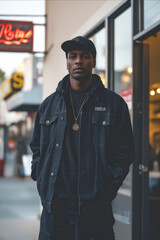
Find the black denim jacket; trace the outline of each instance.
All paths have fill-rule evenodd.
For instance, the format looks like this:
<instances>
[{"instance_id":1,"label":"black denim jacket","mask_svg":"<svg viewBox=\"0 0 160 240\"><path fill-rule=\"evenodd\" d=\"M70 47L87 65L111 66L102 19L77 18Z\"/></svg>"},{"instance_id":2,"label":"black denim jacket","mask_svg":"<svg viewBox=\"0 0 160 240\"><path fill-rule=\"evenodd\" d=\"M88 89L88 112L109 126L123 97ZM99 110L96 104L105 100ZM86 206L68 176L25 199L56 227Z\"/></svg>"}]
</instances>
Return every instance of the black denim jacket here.
<instances>
[{"instance_id":1,"label":"black denim jacket","mask_svg":"<svg viewBox=\"0 0 160 240\"><path fill-rule=\"evenodd\" d=\"M116 195L118 190L127 174L129 170L129 167L134 158L134 143L128 108L124 100L117 94L104 87L98 75L93 75L93 83L87 99L83 107L80 119L79 160L78 158L80 175L79 180L79 194L81 197L81 193L85 193L86 199L82 199L82 201L103 198L110 203ZM64 97L69 85L69 75L67 75L58 85L56 92L47 97L42 104L41 104L37 113L33 135L30 146L33 152L32 170L31 177L37 181L37 188L44 208L50 213L56 179L62 154L62 150L65 130L67 120L66 107ZM82 159L86 161L86 169L85 174L81 169L81 164Z\"/></svg>"}]
</instances>

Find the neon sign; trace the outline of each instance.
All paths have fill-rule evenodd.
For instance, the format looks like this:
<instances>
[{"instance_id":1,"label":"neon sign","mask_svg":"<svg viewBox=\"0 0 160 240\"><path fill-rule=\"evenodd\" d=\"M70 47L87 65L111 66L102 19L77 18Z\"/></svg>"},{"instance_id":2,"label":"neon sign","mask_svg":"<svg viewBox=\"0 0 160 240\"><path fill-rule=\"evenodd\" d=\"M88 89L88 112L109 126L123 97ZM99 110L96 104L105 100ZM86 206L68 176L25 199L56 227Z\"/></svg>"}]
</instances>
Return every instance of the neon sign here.
<instances>
[{"instance_id":1,"label":"neon sign","mask_svg":"<svg viewBox=\"0 0 160 240\"><path fill-rule=\"evenodd\" d=\"M24 52L32 52L33 50L33 24L32 22L28 22L12 21L0 20L0 51L5 51Z\"/></svg>"}]
</instances>

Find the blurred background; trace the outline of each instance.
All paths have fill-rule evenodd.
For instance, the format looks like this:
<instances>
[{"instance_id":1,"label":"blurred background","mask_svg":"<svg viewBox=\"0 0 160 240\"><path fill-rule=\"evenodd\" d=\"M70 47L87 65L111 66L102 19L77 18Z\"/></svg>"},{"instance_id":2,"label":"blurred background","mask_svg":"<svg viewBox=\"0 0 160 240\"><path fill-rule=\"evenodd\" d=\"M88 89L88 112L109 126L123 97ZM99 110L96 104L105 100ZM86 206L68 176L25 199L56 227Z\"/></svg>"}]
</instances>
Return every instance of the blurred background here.
<instances>
[{"instance_id":1,"label":"blurred background","mask_svg":"<svg viewBox=\"0 0 160 240\"><path fill-rule=\"evenodd\" d=\"M30 179L31 152L29 146L37 110L42 100L55 90L59 81L67 74L65 55L60 46L64 41L80 35L90 38L95 44L97 51L96 67L93 72L100 75L104 85L124 98L128 106L135 137L136 158L122 186L119 190L117 198L113 201L113 209L115 220L115 231L117 240L160 240L160 219L160 69L159 65L160 51L160 0L153 0L53 0L0 0L0 240L38 240L39 221L41 210L40 202L36 188L36 183Z\"/></svg>"},{"instance_id":2,"label":"blurred background","mask_svg":"<svg viewBox=\"0 0 160 240\"><path fill-rule=\"evenodd\" d=\"M34 240L38 239L40 212L41 211L40 202L37 192L35 182L31 180L30 176L31 154L29 144L32 132L36 111L42 99L43 66L45 51L45 30L46 26L45 1L0 1L0 178L0 240ZM31 45L27 48L25 44Z\"/></svg>"}]
</instances>

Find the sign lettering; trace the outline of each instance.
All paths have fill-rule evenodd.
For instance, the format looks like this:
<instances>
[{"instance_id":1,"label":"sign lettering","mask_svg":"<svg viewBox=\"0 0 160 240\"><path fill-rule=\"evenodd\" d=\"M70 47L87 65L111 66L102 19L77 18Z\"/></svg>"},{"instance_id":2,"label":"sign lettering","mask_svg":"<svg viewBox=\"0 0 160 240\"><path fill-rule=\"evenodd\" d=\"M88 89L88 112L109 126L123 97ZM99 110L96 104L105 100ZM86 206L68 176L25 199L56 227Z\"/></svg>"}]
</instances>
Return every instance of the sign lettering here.
<instances>
[{"instance_id":1,"label":"sign lettering","mask_svg":"<svg viewBox=\"0 0 160 240\"><path fill-rule=\"evenodd\" d=\"M24 78L22 73L14 73L11 79L11 86L14 91L18 91L21 90L24 84Z\"/></svg>"},{"instance_id":2,"label":"sign lettering","mask_svg":"<svg viewBox=\"0 0 160 240\"><path fill-rule=\"evenodd\" d=\"M6 51L25 52L32 52L33 48L33 24L32 22L28 22L12 21L0 20L0 51Z\"/></svg>"},{"instance_id":3,"label":"sign lettering","mask_svg":"<svg viewBox=\"0 0 160 240\"><path fill-rule=\"evenodd\" d=\"M6 79L2 82L1 87L1 93L2 99L6 99L5 100L14 94L22 89L24 85L24 78L23 73L19 72L14 72L16 73L13 73L12 77Z\"/></svg>"}]
</instances>

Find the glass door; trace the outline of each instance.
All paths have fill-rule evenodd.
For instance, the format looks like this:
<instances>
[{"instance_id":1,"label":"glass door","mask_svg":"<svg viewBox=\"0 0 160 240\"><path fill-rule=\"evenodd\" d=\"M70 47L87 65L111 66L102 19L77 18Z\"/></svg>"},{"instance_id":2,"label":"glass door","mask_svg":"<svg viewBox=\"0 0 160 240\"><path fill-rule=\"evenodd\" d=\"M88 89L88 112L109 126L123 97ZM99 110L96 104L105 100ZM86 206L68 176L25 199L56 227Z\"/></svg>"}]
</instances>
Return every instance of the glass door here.
<instances>
[{"instance_id":1,"label":"glass door","mask_svg":"<svg viewBox=\"0 0 160 240\"><path fill-rule=\"evenodd\" d=\"M148 180L148 194L147 198L148 202L148 222L149 240L159 240L160 236L160 63L160 31L151 36L143 41L143 44L148 46L148 61L148 91L148 104L149 102L148 111L148 150L144 149L148 154L148 164L146 161L146 165L148 166L149 179Z\"/></svg>"},{"instance_id":2,"label":"glass door","mask_svg":"<svg viewBox=\"0 0 160 240\"><path fill-rule=\"evenodd\" d=\"M134 125L136 130L135 133L135 141L137 153L136 154L137 156L135 164L133 177L134 181L133 190L134 194L133 203L133 239L135 240L139 239L144 240L160 240L160 63L160 31L151 30L151 32L136 39L134 45L134 68L133 75L135 83L134 84Z\"/></svg>"}]
</instances>

